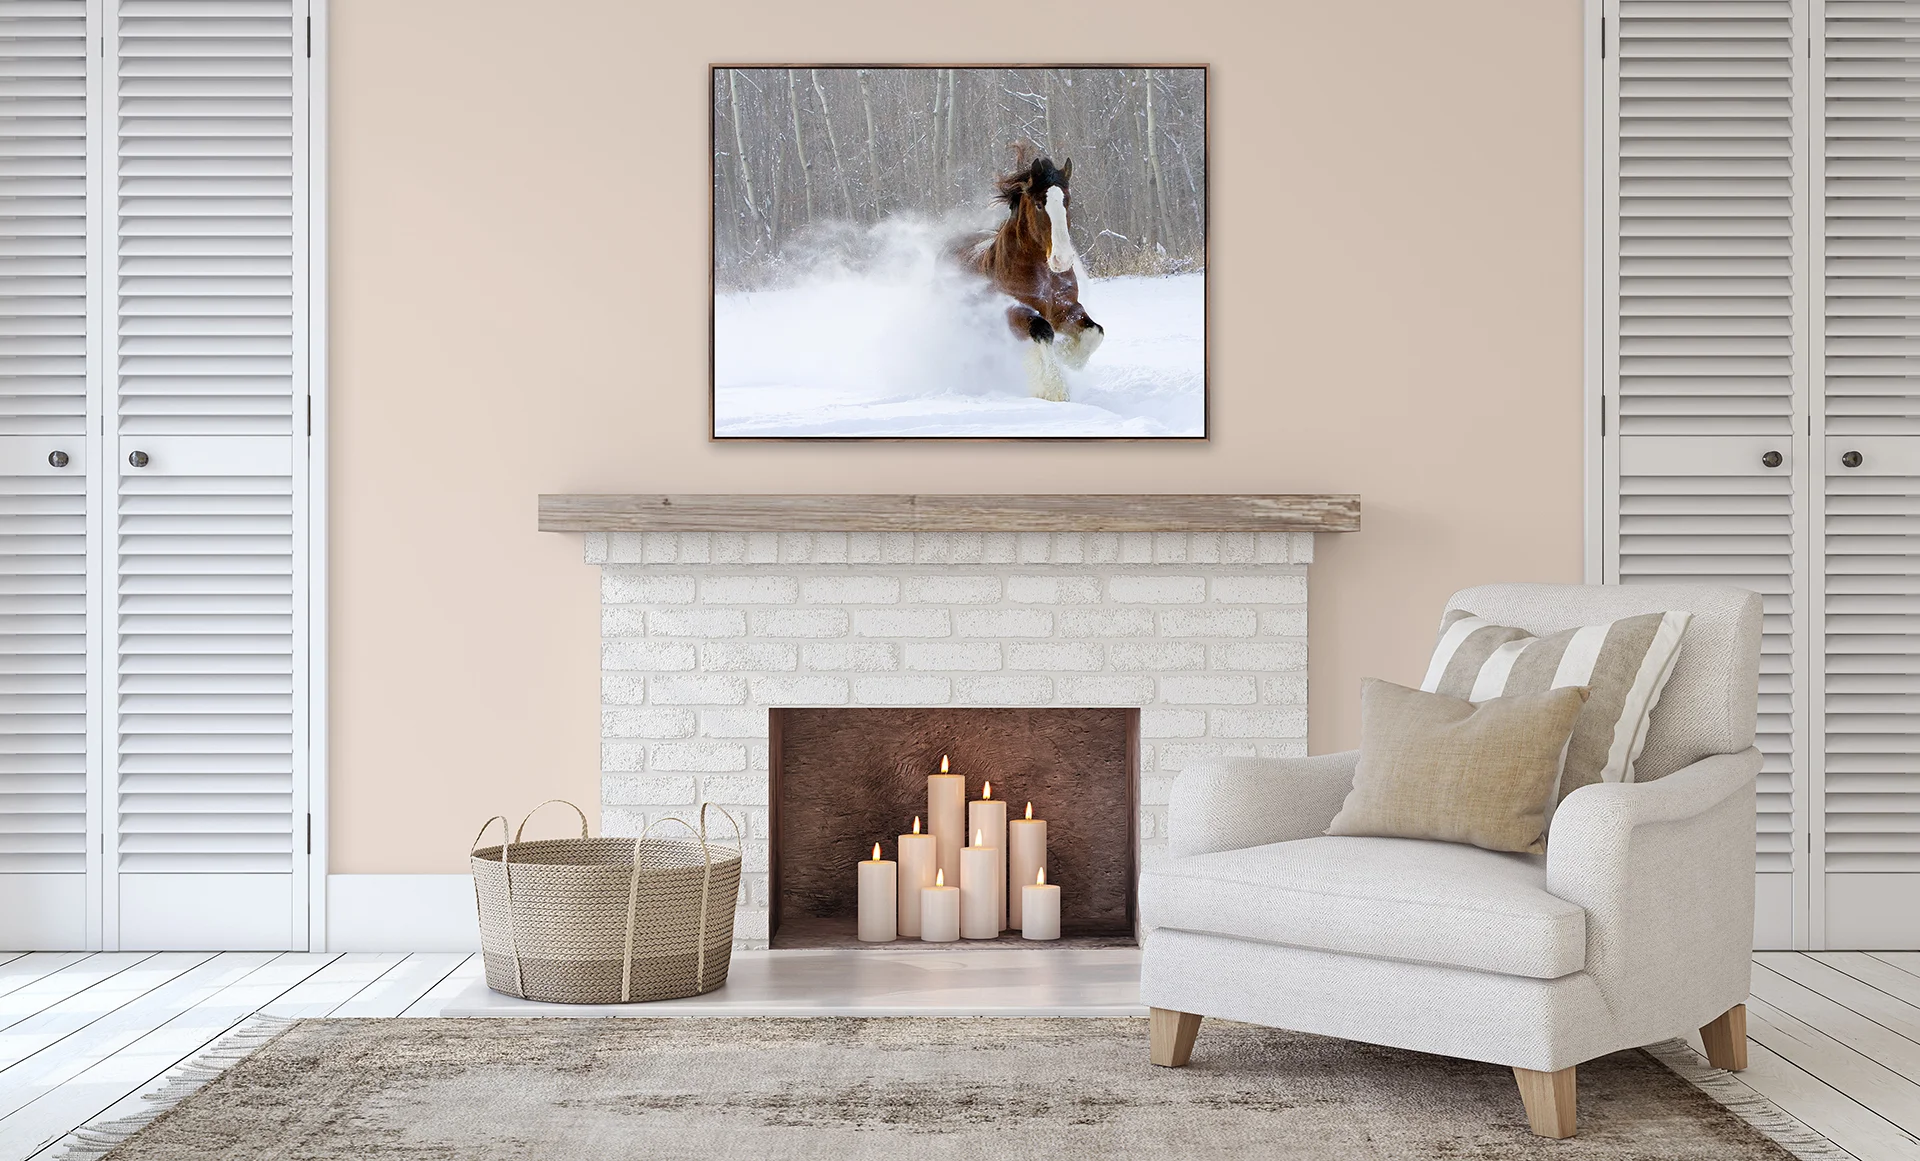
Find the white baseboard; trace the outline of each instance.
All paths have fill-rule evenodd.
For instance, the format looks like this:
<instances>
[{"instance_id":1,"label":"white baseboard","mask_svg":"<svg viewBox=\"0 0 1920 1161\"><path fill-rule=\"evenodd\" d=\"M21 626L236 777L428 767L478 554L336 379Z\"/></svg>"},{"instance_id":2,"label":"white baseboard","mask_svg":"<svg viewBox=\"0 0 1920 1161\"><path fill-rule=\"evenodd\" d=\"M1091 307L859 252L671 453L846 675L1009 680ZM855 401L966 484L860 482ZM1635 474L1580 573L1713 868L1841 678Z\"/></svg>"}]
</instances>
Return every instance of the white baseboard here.
<instances>
[{"instance_id":1,"label":"white baseboard","mask_svg":"<svg viewBox=\"0 0 1920 1161\"><path fill-rule=\"evenodd\" d=\"M479 936L472 879L466 874L334 874L327 877L327 949L332 952L478 952Z\"/></svg>"}]
</instances>

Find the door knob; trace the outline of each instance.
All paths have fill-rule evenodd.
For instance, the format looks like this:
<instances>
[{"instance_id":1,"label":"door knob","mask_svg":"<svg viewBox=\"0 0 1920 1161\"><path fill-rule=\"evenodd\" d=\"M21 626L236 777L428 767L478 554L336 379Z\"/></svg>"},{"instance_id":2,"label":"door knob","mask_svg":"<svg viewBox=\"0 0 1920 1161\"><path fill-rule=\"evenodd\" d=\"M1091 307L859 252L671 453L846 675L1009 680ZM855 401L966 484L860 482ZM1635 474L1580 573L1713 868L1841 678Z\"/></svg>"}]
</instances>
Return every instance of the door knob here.
<instances>
[{"instance_id":1,"label":"door knob","mask_svg":"<svg viewBox=\"0 0 1920 1161\"><path fill-rule=\"evenodd\" d=\"M54 450L49 454L48 459L49 464L55 468L64 468L69 464L70 460L68 453L61 450Z\"/></svg>"},{"instance_id":2,"label":"door knob","mask_svg":"<svg viewBox=\"0 0 1920 1161\"><path fill-rule=\"evenodd\" d=\"M1766 468L1778 468L1783 462L1783 454L1776 450L1769 450L1762 454L1761 461Z\"/></svg>"},{"instance_id":3,"label":"door knob","mask_svg":"<svg viewBox=\"0 0 1920 1161\"><path fill-rule=\"evenodd\" d=\"M150 461L149 453L139 450L132 451L128 458L130 464L134 467L138 468L147 466Z\"/></svg>"},{"instance_id":4,"label":"door knob","mask_svg":"<svg viewBox=\"0 0 1920 1161\"><path fill-rule=\"evenodd\" d=\"M1863 464L1863 455L1857 451L1851 450L1844 453L1841 457L1841 463L1848 468L1857 468Z\"/></svg>"}]
</instances>

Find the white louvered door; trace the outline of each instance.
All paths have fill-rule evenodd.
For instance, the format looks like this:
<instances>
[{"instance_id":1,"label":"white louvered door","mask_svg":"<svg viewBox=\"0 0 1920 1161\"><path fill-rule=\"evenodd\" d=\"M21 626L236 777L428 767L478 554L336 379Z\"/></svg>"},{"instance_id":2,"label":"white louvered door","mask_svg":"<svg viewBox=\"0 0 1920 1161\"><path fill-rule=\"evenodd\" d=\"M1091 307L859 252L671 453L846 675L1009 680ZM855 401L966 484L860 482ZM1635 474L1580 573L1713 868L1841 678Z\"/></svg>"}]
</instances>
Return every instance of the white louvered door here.
<instances>
[{"instance_id":1,"label":"white louvered door","mask_svg":"<svg viewBox=\"0 0 1920 1161\"><path fill-rule=\"evenodd\" d=\"M1824 63L1815 162L1823 173L1813 205L1824 265L1819 304L1821 355L1812 375L1819 456L1811 475L1821 508L1820 551L1811 559L1824 584L1824 692L1817 720L1825 742L1818 782L1821 813L1813 855L1821 879L1812 922L1833 948L1920 947L1920 1L1827 0L1815 4L1816 59Z\"/></svg>"},{"instance_id":2,"label":"white louvered door","mask_svg":"<svg viewBox=\"0 0 1920 1161\"><path fill-rule=\"evenodd\" d=\"M89 847L88 584L88 189L89 33L87 0L37 0L0 6L0 346L0 948L78 949L88 946L99 846Z\"/></svg>"},{"instance_id":3,"label":"white louvered door","mask_svg":"<svg viewBox=\"0 0 1920 1161\"><path fill-rule=\"evenodd\" d=\"M107 719L113 742L106 925L121 948L285 948L305 946L307 928L305 427L306 141L304 26L288 0L118 0L108 38L109 104L116 114L109 233L116 240L108 312L115 352L109 415L116 487L108 560L114 657Z\"/></svg>"},{"instance_id":4,"label":"white louvered door","mask_svg":"<svg viewBox=\"0 0 1920 1161\"><path fill-rule=\"evenodd\" d=\"M1756 940L1763 948L1792 946L1796 873L1804 880L1804 761L1794 723L1804 684L1795 680L1795 652L1804 637L1805 595L1795 576L1805 537L1805 505L1794 484L1804 445L1801 320L1805 258L1795 236L1797 95L1806 71L1795 46L1793 0L1620 0L1610 22L1615 53L1603 87L1612 132L1602 158L1606 222L1603 373L1609 385L1603 449L1603 579L1610 583L1728 583L1757 590L1765 600L1759 744L1764 753L1756 842Z\"/></svg>"}]
</instances>

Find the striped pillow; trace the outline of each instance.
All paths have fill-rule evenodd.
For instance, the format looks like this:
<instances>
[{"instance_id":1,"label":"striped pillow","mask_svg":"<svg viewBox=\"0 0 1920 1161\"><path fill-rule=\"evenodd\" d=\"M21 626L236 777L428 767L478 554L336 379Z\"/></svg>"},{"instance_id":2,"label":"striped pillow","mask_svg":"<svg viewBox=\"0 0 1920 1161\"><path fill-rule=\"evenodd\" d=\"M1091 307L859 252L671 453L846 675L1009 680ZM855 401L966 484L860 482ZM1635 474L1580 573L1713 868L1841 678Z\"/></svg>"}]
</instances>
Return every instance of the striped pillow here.
<instances>
[{"instance_id":1,"label":"striped pillow","mask_svg":"<svg viewBox=\"0 0 1920 1161\"><path fill-rule=\"evenodd\" d=\"M1592 692L1572 730L1558 797L1584 785L1604 781L1632 782L1634 766L1646 739L1648 718L1672 670L1691 614L1683 612L1651 613L1535 638L1522 629L1495 625L1464 610L1450 610L1444 615L1439 640L1421 689L1477 702L1501 696L1536 693L1568 686L1587 686Z\"/></svg>"}]
</instances>

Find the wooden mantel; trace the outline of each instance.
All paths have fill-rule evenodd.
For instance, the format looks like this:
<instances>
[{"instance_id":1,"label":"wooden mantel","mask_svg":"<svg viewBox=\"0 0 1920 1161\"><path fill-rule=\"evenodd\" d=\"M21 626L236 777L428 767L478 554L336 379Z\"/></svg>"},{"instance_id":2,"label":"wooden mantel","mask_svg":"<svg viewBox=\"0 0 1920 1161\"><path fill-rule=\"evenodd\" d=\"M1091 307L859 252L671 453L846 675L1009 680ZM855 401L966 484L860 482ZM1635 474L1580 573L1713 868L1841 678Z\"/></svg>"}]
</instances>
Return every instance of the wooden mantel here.
<instances>
[{"instance_id":1,"label":"wooden mantel","mask_svg":"<svg viewBox=\"0 0 1920 1161\"><path fill-rule=\"evenodd\" d=\"M936 495L880 494L749 495L745 494L621 495L561 494L539 496L539 529L547 532L820 531L877 532L918 531L963 532L1351 532L1360 529L1360 498L1350 494L1270 495Z\"/></svg>"}]
</instances>

